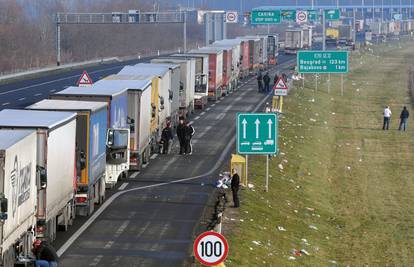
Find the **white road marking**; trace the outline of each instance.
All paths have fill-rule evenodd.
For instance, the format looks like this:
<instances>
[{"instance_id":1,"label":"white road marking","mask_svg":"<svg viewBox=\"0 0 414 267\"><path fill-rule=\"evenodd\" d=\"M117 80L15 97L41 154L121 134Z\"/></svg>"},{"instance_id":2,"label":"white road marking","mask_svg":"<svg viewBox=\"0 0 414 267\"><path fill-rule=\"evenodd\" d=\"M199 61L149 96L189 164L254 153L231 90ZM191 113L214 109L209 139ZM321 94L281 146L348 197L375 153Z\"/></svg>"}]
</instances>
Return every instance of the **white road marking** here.
<instances>
[{"instance_id":1,"label":"white road marking","mask_svg":"<svg viewBox=\"0 0 414 267\"><path fill-rule=\"evenodd\" d=\"M198 116L193 119L196 120L200 119L200 116Z\"/></svg>"},{"instance_id":2,"label":"white road marking","mask_svg":"<svg viewBox=\"0 0 414 267\"><path fill-rule=\"evenodd\" d=\"M202 112L200 115L202 116L206 114L206 112Z\"/></svg>"},{"instance_id":3,"label":"white road marking","mask_svg":"<svg viewBox=\"0 0 414 267\"><path fill-rule=\"evenodd\" d=\"M43 95L40 93L38 93L34 95L35 97L38 96Z\"/></svg>"},{"instance_id":4,"label":"white road marking","mask_svg":"<svg viewBox=\"0 0 414 267\"><path fill-rule=\"evenodd\" d=\"M220 120L224 118L226 114L224 113L219 114L215 119L217 120Z\"/></svg>"},{"instance_id":5,"label":"white road marking","mask_svg":"<svg viewBox=\"0 0 414 267\"><path fill-rule=\"evenodd\" d=\"M123 190L127 187L129 183L126 182L122 184L118 189L118 191L122 191Z\"/></svg>"},{"instance_id":6,"label":"white road marking","mask_svg":"<svg viewBox=\"0 0 414 267\"><path fill-rule=\"evenodd\" d=\"M51 84L57 82L66 80L78 77L80 76L80 74L78 75L74 75L62 78L49 81L41 83L31 85L19 88L0 93L0 95L4 95L10 93L16 92L31 88L44 85ZM115 67L99 70L88 73L91 74L107 71L115 69L119 69L123 67L124 66L119 66Z\"/></svg>"},{"instance_id":7,"label":"white road marking","mask_svg":"<svg viewBox=\"0 0 414 267\"><path fill-rule=\"evenodd\" d=\"M18 99L18 101L22 101L26 99L25 97Z\"/></svg>"},{"instance_id":8,"label":"white road marking","mask_svg":"<svg viewBox=\"0 0 414 267\"><path fill-rule=\"evenodd\" d=\"M190 121L189 124L193 124L194 122L195 121Z\"/></svg>"},{"instance_id":9,"label":"white road marking","mask_svg":"<svg viewBox=\"0 0 414 267\"><path fill-rule=\"evenodd\" d=\"M116 242L112 241L108 241L106 245L105 244L104 249L108 249L112 247L112 245Z\"/></svg>"},{"instance_id":10,"label":"white road marking","mask_svg":"<svg viewBox=\"0 0 414 267\"><path fill-rule=\"evenodd\" d=\"M143 163L142 168L146 168L148 165L148 163L145 164L144 165Z\"/></svg>"},{"instance_id":11,"label":"white road marking","mask_svg":"<svg viewBox=\"0 0 414 267\"><path fill-rule=\"evenodd\" d=\"M150 158L150 159L154 159L158 157L158 154L157 153L153 154Z\"/></svg>"},{"instance_id":12,"label":"white road marking","mask_svg":"<svg viewBox=\"0 0 414 267\"><path fill-rule=\"evenodd\" d=\"M53 89L49 91L52 93L56 91L57 90Z\"/></svg>"},{"instance_id":13,"label":"white road marking","mask_svg":"<svg viewBox=\"0 0 414 267\"><path fill-rule=\"evenodd\" d=\"M208 111L212 109L210 107L205 110Z\"/></svg>"},{"instance_id":14,"label":"white road marking","mask_svg":"<svg viewBox=\"0 0 414 267\"><path fill-rule=\"evenodd\" d=\"M130 176L129 177L130 179L134 179L141 173L139 172L135 172Z\"/></svg>"},{"instance_id":15,"label":"white road marking","mask_svg":"<svg viewBox=\"0 0 414 267\"><path fill-rule=\"evenodd\" d=\"M89 264L89 266L97 266L103 257L103 255L99 255L97 256L96 256L92 262L92 263Z\"/></svg>"},{"instance_id":16,"label":"white road marking","mask_svg":"<svg viewBox=\"0 0 414 267\"><path fill-rule=\"evenodd\" d=\"M213 107L217 105L215 103L210 106Z\"/></svg>"},{"instance_id":17,"label":"white road marking","mask_svg":"<svg viewBox=\"0 0 414 267\"><path fill-rule=\"evenodd\" d=\"M227 145L223 150L215 165L207 172L203 174L196 176L180 179L175 180L167 182L138 187L118 192L114 194L106 200L98 210L94 213L59 249L57 253L60 258L67 250L79 237L117 198L121 195L126 193L164 186L185 182L202 178L211 175L222 166L222 163L232 148L235 142L236 138L234 135L229 141ZM268 100L269 96L267 94L256 106L252 112L257 112L262 105Z\"/></svg>"},{"instance_id":18,"label":"white road marking","mask_svg":"<svg viewBox=\"0 0 414 267\"><path fill-rule=\"evenodd\" d=\"M131 221L128 220L124 221L124 222L115 233L114 237L116 238L120 238L119 237L125 230L129 224L130 222Z\"/></svg>"},{"instance_id":19,"label":"white road marking","mask_svg":"<svg viewBox=\"0 0 414 267\"><path fill-rule=\"evenodd\" d=\"M8 102L4 103L1 105L4 106L11 104Z\"/></svg>"}]
</instances>

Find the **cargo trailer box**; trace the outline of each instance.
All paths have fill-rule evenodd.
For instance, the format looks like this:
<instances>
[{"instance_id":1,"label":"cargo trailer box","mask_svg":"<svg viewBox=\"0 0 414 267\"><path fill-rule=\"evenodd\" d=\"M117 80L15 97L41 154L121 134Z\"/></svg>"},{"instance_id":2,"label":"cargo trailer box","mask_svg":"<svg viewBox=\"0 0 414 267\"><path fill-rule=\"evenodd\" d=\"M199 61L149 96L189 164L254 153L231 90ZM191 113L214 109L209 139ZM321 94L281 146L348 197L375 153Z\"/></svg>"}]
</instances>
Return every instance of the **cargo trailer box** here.
<instances>
[{"instance_id":1,"label":"cargo trailer box","mask_svg":"<svg viewBox=\"0 0 414 267\"><path fill-rule=\"evenodd\" d=\"M303 47L304 42L303 31L302 29L287 29L285 32L285 54L296 54L298 50L302 49Z\"/></svg>"},{"instance_id":2,"label":"cargo trailer box","mask_svg":"<svg viewBox=\"0 0 414 267\"><path fill-rule=\"evenodd\" d=\"M180 64L180 93L179 97L180 116L186 116L194 111L194 97L195 91L196 69L196 59L192 58L182 58L182 59L170 57L162 57L164 58L159 58L151 60L151 63L159 63Z\"/></svg>"},{"instance_id":3,"label":"cargo trailer box","mask_svg":"<svg viewBox=\"0 0 414 267\"><path fill-rule=\"evenodd\" d=\"M54 111L73 112L77 113L76 126L76 159L75 159L77 171L77 192L75 196L76 200L76 212L78 215L87 216L93 212L95 204L101 204L105 196L105 176L106 154L107 111L107 104L104 102L93 102L62 100L43 100L25 108L32 110Z\"/></svg>"},{"instance_id":4,"label":"cargo trailer box","mask_svg":"<svg viewBox=\"0 0 414 267\"><path fill-rule=\"evenodd\" d=\"M76 175L75 153L76 123L76 113L66 112L41 111L27 110L15 110L5 109L0 112L0 129L34 129L37 133L37 138L36 169L39 170L37 198L37 222L36 231L37 237L44 237L54 241L56 234L56 227L61 226L66 230L71 223L75 215L75 197L77 180Z\"/></svg>"},{"instance_id":5,"label":"cargo trailer box","mask_svg":"<svg viewBox=\"0 0 414 267\"><path fill-rule=\"evenodd\" d=\"M162 129L164 128L167 122L172 122L170 123L175 124L177 119L178 110L173 111L172 106L172 101L174 97L173 92L171 88L171 75L172 73L168 67L160 66L149 67L144 64L136 64L138 65L124 67L118 74L123 75L146 77L145 79L152 79L148 77L159 77L158 78L158 90L159 96L158 123L157 129L158 131L158 136L160 137ZM176 95L177 103L177 110L178 108L178 94Z\"/></svg>"},{"instance_id":6,"label":"cargo trailer box","mask_svg":"<svg viewBox=\"0 0 414 267\"><path fill-rule=\"evenodd\" d=\"M189 59L196 59L196 67L194 95L194 107L197 108L203 109L207 103L208 97L209 72L209 55L199 54L201 55L189 54L174 54L168 56L172 58Z\"/></svg>"},{"instance_id":7,"label":"cargo trailer box","mask_svg":"<svg viewBox=\"0 0 414 267\"><path fill-rule=\"evenodd\" d=\"M306 49L311 49L312 47L312 35L313 33L312 28L308 27L304 27L306 28L303 28L303 48Z\"/></svg>"},{"instance_id":8,"label":"cargo trailer box","mask_svg":"<svg viewBox=\"0 0 414 267\"><path fill-rule=\"evenodd\" d=\"M341 25L338 27L339 35L339 40L345 40L347 41L352 40L352 26L350 25Z\"/></svg>"},{"instance_id":9,"label":"cargo trailer box","mask_svg":"<svg viewBox=\"0 0 414 267\"><path fill-rule=\"evenodd\" d=\"M93 86L87 87L69 87L49 97L53 99L101 102L107 103L107 118L106 125L107 129L106 138L106 163L105 182L107 187L112 187L115 185L119 178L127 176L129 169L129 142L130 134L127 122L128 106L128 102L127 89L120 84L116 86L110 86L94 84Z\"/></svg>"},{"instance_id":10,"label":"cargo trailer box","mask_svg":"<svg viewBox=\"0 0 414 267\"><path fill-rule=\"evenodd\" d=\"M217 41L212 44L212 46L219 47L228 47L232 49L232 64L231 68L232 70L231 75L231 79L232 83L231 84L232 90L236 90L238 85L238 81L241 77L241 72L242 56L243 56L241 48L242 48L243 41L239 39L227 39L223 40Z\"/></svg>"},{"instance_id":11,"label":"cargo trailer box","mask_svg":"<svg viewBox=\"0 0 414 267\"><path fill-rule=\"evenodd\" d=\"M237 37L237 39L240 39L245 41L248 42L249 50L249 69L251 72L257 70L260 66L260 52L261 42L260 38L254 37Z\"/></svg>"},{"instance_id":12,"label":"cargo trailer box","mask_svg":"<svg viewBox=\"0 0 414 267\"><path fill-rule=\"evenodd\" d=\"M0 215L2 221L1 226L1 252L2 266L15 266L16 262L16 257L18 254L25 259L31 256L32 241L35 237L36 219L37 189L36 175L37 157L37 135L36 130L14 130L2 129L0 132L0 204L1 208Z\"/></svg>"},{"instance_id":13,"label":"cargo trailer box","mask_svg":"<svg viewBox=\"0 0 414 267\"><path fill-rule=\"evenodd\" d=\"M125 77L121 75L112 75L95 83L104 86L111 86L120 84L128 90L128 122L130 133L130 148L129 152L130 166L130 170L141 170L143 164L148 163L151 155L151 139L153 141L151 129L151 116L152 111L151 104L152 82L151 80L136 80Z\"/></svg>"},{"instance_id":14,"label":"cargo trailer box","mask_svg":"<svg viewBox=\"0 0 414 267\"><path fill-rule=\"evenodd\" d=\"M221 90L223 78L223 51L213 51L211 50L205 51L198 49L194 49L196 50L192 50L187 54L202 55L209 55L209 63L208 92L208 98L215 101L218 100L221 95Z\"/></svg>"},{"instance_id":15,"label":"cargo trailer box","mask_svg":"<svg viewBox=\"0 0 414 267\"><path fill-rule=\"evenodd\" d=\"M277 35L261 34L258 36L266 36L267 44L267 45L265 48L267 52L267 64L270 65L275 65L277 64L278 50L279 36Z\"/></svg>"},{"instance_id":16,"label":"cargo trailer box","mask_svg":"<svg viewBox=\"0 0 414 267\"><path fill-rule=\"evenodd\" d=\"M170 101L167 101L170 107L170 111L169 120L174 127L178 120L179 108L179 100L180 84L181 74L180 65L174 64L157 64L145 63L141 63L134 66L141 68L152 69L157 71L161 68L167 68L170 73L169 85L168 98L166 98Z\"/></svg>"},{"instance_id":17,"label":"cargo trailer box","mask_svg":"<svg viewBox=\"0 0 414 267\"><path fill-rule=\"evenodd\" d=\"M268 49L267 51L268 43L268 35L262 34L254 36L245 36L245 38L250 38L254 39L255 38L259 38L260 42L259 43L259 63L265 68L267 68L268 64Z\"/></svg>"}]
</instances>

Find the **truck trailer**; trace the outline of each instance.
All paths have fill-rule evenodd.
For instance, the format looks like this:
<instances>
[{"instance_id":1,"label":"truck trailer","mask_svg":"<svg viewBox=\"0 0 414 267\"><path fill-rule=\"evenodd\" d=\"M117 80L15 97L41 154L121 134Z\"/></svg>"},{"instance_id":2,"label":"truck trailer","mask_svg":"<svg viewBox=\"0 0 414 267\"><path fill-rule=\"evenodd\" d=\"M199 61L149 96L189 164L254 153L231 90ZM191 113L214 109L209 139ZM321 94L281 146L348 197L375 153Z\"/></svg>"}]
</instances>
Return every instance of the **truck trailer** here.
<instances>
[{"instance_id":1,"label":"truck trailer","mask_svg":"<svg viewBox=\"0 0 414 267\"><path fill-rule=\"evenodd\" d=\"M36 209L38 186L37 179L37 134L35 129L19 130L4 129L0 131L0 218L2 222L0 225L1 231L1 266L8 267L13 267L19 263L17 257L22 258L29 258L31 254L32 243L36 236L35 232L36 226Z\"/></svg>"},{"instance_id":2,"label":"truck trailer","mask_svg":"<svg viewBox=\"0 0 414 267\"><path fill-rule=\"evenodd\" d=\"M297 54L297 51L302 49L303 47L304 42L303 31L302 29L287 29L285 32L285 54Z\"/></svg>"},{"instance_id":3,"label":"truck trailer","mask_svg":"<svg viewBox=\"0 0 414 267\"><path fill-rule=\"evenodd\" d=\"M76 173L75 155L76 131L76 113L66 112L41 111L27 110L15 110L5 109L0 112L0 129L26 129L35 130L37 134L37 139L36 166L34 166L38 172L36 215L36 238L46 238L52 241L56 238L57 225L65 230L71 225L75 215L75 197L77 180Z\"/></svg>"},{"instance_id":4,"label":"truck trailer","mask_svg":"<svg viewBox=\"0 0 414 267\"><path fill-rule=\"evenodd\" d=\"M120 178L127 177L129 169L129 153L130 145L129 141L130 137L130 131L127 123L128 105L128 101L127 88L122 88L118 87L94 84L93 86L87 87L69 87L49 97L52 99L69 100L84 101L103 102L107 103L107 116L106 125L107 129L106 136L106 164L105 179L106 187L110 188L114 186Z\"/></svg>"},{"instance_id":5,"label":"truck trailer","mask_svg":"<svg viewBox=\"0 0 414 267\"><path fill-rule=\"evenodd\" d=\"M208 95L209 73L209 55L199 54L201 55L191 54L174 54L169 56L170 58L189 59L195 59L196 61L195 79L194 96L194 108L202 109L207 105L208 99Z\"/></svg>"},{"instance_id":6,"label":"truck trailer","mask_svg":"<svg viewBox=\"0 0 414 267\"><path fill-rule=\"evenodd\" d=\"M76 123L76 154L77 182L76 186L77 190L75 197L76 201L76 214L82 216L87 216L93 213L95 205L102 203L105 197L105 174L106 158L107 104L103 102L93 102L62 100L43 100L25 108L31 110L74 112L77 114Z\"/></svg>"},{"instance_id":7,"label":"truck trailer","mask_svg":"<svg viewBox=\"0 0 414 267\"><path fill-rule=\"evenodd\" d=\"M196 59L192 58L181 58L163 57L151 60L151 63L159 63L176 64L180 65L180 81L179 104L179 109L180 107L179 115L185 117L189 114L193 113L194 109L194 101L196 73Z\"/></svg>"}]
</instances>

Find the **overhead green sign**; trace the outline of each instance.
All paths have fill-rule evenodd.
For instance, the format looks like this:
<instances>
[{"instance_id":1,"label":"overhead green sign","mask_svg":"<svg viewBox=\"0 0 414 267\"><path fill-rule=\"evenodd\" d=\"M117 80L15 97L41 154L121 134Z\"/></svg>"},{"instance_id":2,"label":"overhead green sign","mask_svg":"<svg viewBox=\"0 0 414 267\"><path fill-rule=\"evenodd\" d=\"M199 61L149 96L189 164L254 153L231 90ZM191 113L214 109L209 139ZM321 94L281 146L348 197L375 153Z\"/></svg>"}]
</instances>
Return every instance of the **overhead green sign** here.
<instances>
[{"instance_id":1,"label":"overhead green sign","mask_svg":"<svg viewBox=\"0 0 414 267\"><path fill-rule=\"evenodd\" d=\"M307 10L308 14L308 20L311 21L317 21L319 17L319 12L316 10Z\"/></svg>"},{"instance_id":2,"label":"overhead green sign","mask_svg":"<svg viewBox=\"0 0 414 267\"><path fill-rule=\"evenodd\" d=\"M348 51L298 51L297 58L298 73L348 73Z\"/></svg>"},{"instance_id":3,"label":"overhead green sign","mask_svg":"<svg viewBox=\"0 0 414 267\"><path fill-rule=\"evenodd\" d=\"M281 16L282 20L287 21L295 21L296 19L296 10L282 10L281 12Z\"/></svg>"},{"instance_id":4,"label":"overhead green sign","mask_svg":"<svg viewBox=\"0 0 414 267\"><path fill-rule=\"evenodd\" d=\"M237 115L237 152L240 154L276 154L278 149L277 143L278 129L278 124L277 115L274 113L242 113Z\"/></svg>"},{"instance_id":5,"label":"overhead green sign","mask_svg":"<svg viewBox=\"0 0 414 267\"><path fill-rule=\"evenodd\" d=\"M328 20L339 20L340 18L340 10L338 9L326 9L328 10L324 10L325 14L325 19Z\"/></svg>"},{"instance_id":6,"label":"overhead green sign","mask_svg":"<svg viewBox=\"0 0 414 267\"><path fill-rule=\"evenodd\" d=\"M271 11L252 11L251 14L251 24L279 24L281 20L281 14L280 10L275 10Z\"/></svg>"}]
</instances>

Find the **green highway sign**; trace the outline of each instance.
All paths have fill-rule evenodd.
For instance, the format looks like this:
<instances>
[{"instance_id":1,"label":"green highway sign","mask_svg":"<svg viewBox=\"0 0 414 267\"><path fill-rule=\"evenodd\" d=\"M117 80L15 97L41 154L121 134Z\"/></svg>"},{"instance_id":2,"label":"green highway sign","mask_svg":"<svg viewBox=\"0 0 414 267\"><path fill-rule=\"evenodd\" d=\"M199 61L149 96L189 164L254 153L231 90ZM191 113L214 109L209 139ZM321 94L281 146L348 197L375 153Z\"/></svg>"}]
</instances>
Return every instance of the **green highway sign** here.
<instances>
[{"instance_id":1,"label":"green highway sign","mask_svg":"<svg viewBox=\"0 0 414 267\"><path fill-rule=\"evenodd\" d=\"M252 11L251 14L251 24L279 24L281 21L281 14L280 10L275 10L271 11Z\"/></svg>"},{"instance_id":2,"label":"green highway sign","mask_svg":"<svg viewBox=\"0 0 414 267\"><path fill-rule=\"evenodd\" d=\"M348 73L349 60L349 56L348 51L298 51L297 60L298 72L301 73Z\"/></svg>"},{"instance_id":3,"label":"green highway sign","mask_svg":"<svg viewBox=\"0 0 414 267\"><path fill-rule=\"evenodd\" d=\"M326 9L328 10L324 10L325 14L325 19L328 20L339 20L340 18L340 10L338 9Z\"/></svg>"},{"instance_id":4,"label":"green highway sign","mask_svg":"<svg viewBox=\"0 0 414 267\"><path fill-rule=\"evenodd\" d=\"M308 14L308 20L311 21L317 21L319 17L319 12L316 10L307 10Z\"/></svg>"},{"instance_id":5,"label":"green highway sign","mask_svg":"<svg viewBox=\"0 0 414 267\"><path fill-rule=\"evenodd\" d=\"M281 12L281 16L282 20L287 21L295 21L296 19L296 10L282 10Z\"/></svg>"},{"instance_id":6,"label":"green highway sign","mask_svg":"<svg viewBox=\"0 0 414 267\"><path fill-rule=\"evenodd\" d=\"M278 150L277 142L278 132L278 121L276 113L240 113L237 117L237 152L240 154L276 154Z\"/></svg>"}]
</instances>

